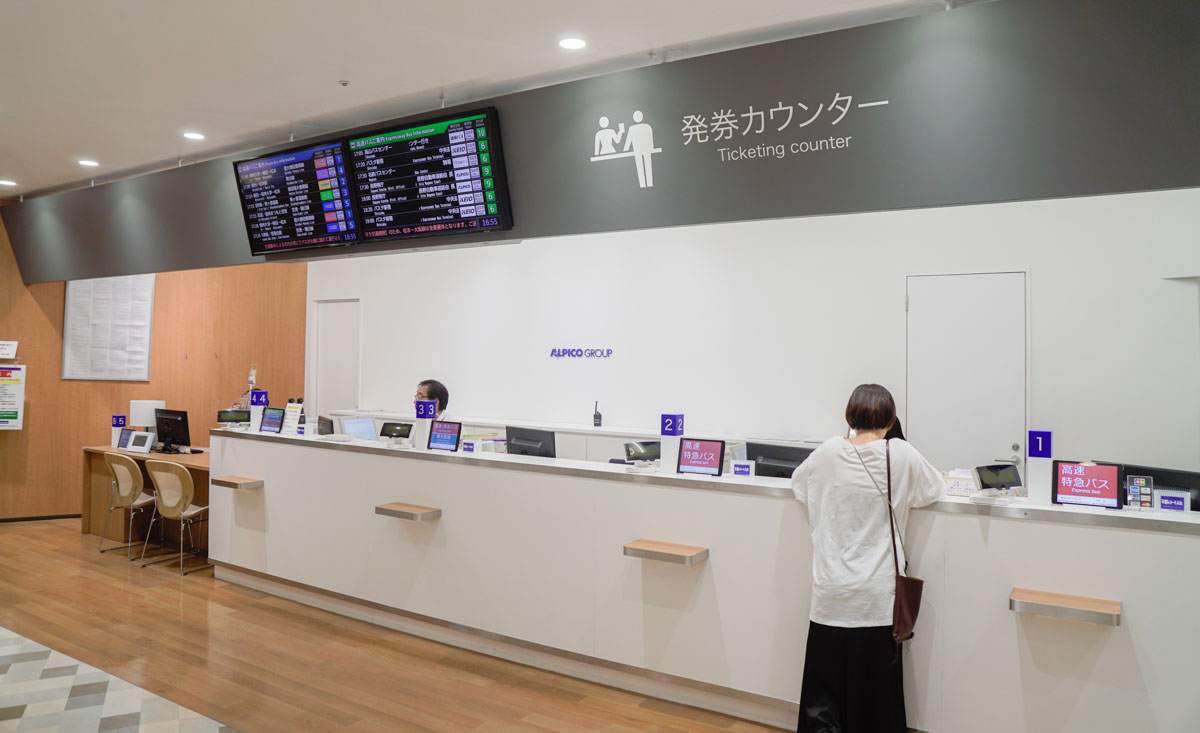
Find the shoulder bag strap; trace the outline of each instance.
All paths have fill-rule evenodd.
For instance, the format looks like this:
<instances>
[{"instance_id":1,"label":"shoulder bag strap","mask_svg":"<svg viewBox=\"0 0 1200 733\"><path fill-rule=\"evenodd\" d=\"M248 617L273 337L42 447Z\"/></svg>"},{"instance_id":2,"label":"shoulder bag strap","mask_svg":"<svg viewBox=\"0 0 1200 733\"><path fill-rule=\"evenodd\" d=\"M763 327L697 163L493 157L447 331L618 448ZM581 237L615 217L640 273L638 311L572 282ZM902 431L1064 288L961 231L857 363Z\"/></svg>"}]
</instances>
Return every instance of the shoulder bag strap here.
<instances>
[{"instance_id":1,"label":"shoulder bag strap","mask_svg":"<svg viewBox=\"0 0 1200 733\"><path fill-rule=\"evenodd\" d=\"M896 521L894 511L892 504L890 458L890 441L885 440L886 463L887 469L887 502L889 514L889 527L891 531L892 544L895 573L897 576L901 576L898 560L896 529Z\"/></svg>"}]
</instances>

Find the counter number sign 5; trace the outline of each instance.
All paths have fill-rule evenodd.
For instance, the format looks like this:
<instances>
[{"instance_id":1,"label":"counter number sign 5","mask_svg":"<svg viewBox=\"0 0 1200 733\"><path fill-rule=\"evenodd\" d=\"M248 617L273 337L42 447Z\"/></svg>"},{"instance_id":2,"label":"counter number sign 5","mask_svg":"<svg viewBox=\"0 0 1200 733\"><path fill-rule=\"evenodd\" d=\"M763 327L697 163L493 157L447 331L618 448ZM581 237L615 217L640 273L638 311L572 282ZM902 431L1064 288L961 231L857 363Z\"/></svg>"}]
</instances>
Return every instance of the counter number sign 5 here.
<instances>
[{"instance_id":1,"label":"counter number sign 5","mask_svg":"<svg viewBox=\"0 0 1200 733\"><path fill-rule=\"evenodd\" d=\"M663 436L682 436L684 433L684 414L661 414L660 433Z\"/></svg>"},{"instance_id":2,"label":"counter number sign 5","mask_svg":"<svg viewBox=\"0 0 1200 733\"><path fill-rule=\"evenodd\" d=\"M121 428L126 427L127 421L127 415L112 415L111 420L111 428Z\"/></svg>"},{"instance_id":3,"label":"counter number sign 5","mask_svg":"<svg viewBox=\"0 0 1200 733\"><path fill-rule=\"evenodd\" d=\"M268 395L268 391L264 390L253 390L251 393L251 406L268 406L269 402Z\"/></svg>"},{"instance_id":4,"label":"counter number sign 5","mask_svg":"<svg viewBox=\"0 0 1200 733\"><path fill-rule=\"evenodd\" d=\"M416 403L416 417L419 419L435 419L437 414L437 404L436 400L418 400Z\"/></svg>"}]
</instances>

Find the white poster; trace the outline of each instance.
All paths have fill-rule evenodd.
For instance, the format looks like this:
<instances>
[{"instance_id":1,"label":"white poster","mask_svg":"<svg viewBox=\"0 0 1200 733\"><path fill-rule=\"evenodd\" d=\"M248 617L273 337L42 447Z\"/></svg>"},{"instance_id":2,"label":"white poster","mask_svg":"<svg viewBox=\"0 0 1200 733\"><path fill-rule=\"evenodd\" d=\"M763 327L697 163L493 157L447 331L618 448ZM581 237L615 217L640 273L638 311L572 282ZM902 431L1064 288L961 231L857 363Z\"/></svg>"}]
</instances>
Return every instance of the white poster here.
<instances>
[{"instance_id":1,"label":"white poster","mask_svg":"<svg viewBox=\"0 0 1200 733\"><path fill-rule=\"evenodd\" d=\"M0 365L0 430L23 430L23 424L25 393L26 365Z\"/></svg>"},{"instance_id":2,"label":"white poster","mask_svg":"<svg viewBox=\"0 0 1200 733\"><path fill-rule=\"evenodd\" d=\"M62 379L149 381L150 352L155 274L73 281L67 282L64 324Z\"/></svg>"}]
</instances>

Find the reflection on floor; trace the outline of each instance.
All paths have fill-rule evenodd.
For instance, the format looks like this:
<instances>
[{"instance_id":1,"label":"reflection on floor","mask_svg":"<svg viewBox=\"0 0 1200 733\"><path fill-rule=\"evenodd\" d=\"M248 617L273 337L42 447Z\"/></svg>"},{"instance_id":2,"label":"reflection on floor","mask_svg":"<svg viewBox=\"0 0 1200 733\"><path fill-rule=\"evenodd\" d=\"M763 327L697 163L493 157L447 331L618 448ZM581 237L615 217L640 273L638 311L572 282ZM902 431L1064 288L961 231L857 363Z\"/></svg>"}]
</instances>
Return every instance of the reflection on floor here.
<instances>
[{"instance_id":1,"label":"reflection on floor","mask_svg":"<svg viewBox=\"0 0 1200 733\"><path fill-rule=\"evenodd\" d=\"M211 720L156 695L0 627L0 733L21 732L89 733L98 731L106 733L233 733L233 729Z\"/></svg>"}]
</instances>

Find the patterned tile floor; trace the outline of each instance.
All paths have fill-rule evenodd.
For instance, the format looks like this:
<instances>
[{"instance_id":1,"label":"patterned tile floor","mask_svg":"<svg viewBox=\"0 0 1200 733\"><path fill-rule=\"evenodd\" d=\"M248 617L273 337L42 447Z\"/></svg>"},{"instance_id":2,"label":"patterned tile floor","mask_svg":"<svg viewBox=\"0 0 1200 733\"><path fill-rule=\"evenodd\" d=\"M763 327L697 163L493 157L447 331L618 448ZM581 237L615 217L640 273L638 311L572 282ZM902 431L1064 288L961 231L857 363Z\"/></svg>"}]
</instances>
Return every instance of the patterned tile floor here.
<instances>
[{"instance_id":1,"label":"patterned tile floor","mask_svg":"<svg viewBox=\"0 0 1200 733\"><path fill-rule=\"evenodd\" d=\"M0 627L0 733L49 733L237 733L232 729L156 695Z\"/></svg>"}]
</instances>

